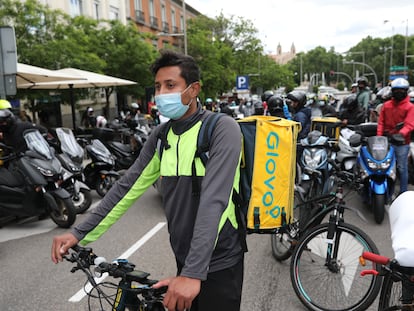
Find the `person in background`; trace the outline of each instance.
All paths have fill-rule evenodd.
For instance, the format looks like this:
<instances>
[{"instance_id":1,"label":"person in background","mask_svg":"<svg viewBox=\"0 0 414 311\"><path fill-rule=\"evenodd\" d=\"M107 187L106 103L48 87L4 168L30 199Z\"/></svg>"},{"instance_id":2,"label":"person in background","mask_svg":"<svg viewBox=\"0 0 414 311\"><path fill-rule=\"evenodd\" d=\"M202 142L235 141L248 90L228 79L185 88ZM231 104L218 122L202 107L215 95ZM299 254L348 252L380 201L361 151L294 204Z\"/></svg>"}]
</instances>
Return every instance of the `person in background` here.
<instances>
[{"instance_id":1,"label":"person in background","mask_svg":"<svg viewBox=\"0 0 414 311\"><path fill-rule=\"evenodd\" d=\"M342 123L343 126L352 125L357 125L363 123L365 120L365 113L361 107L359 105L356 96L356 94L352 94L347 96L344 100L345 104L345 108L339 113L339 119L341 119Z\"/></svg>"},{"instance_id":2,"label":"person in background","mask_svg":"<svg viewBox=\"0 0 414 311\"><path fill-rule=\"evenodd\" d=\"M357 83L358 85L357 100L361 108L365 111L366 115L366 119L369 115L369 109L371 92L369 88L368 87L368 81L366 77L363 76L358 78Z\"/></svg>"},{"instance_id":3,"label":"person in background","mask_svg":"<svg viewBox=\"0 0 414 311\"><path fill-rule=\"evenodd\" d=\"M82 117L81 124L87 128L97 127L96 126L96 118L94 115L94 110L92 107L88 107Z\"/></svg>"},{"instance_id":4,"label":"person in background","mask_svg":"<svg viewBox=\"0 0 414 311\"><path fill-rule=\"evenodd\" d=\"M402 78L398 78L391 82L391 88L392 98L384 103L380 111L377 130L377 135L382 136L382 135L387 136L395 134L401 134L405 141L400 145L394 144L397 166L400 182L400 193L407 191L408 183L408 158L410 139L410 135L414 128L414 107L410 102L408 94L409 85L408 81Z\"/></svg>"},{"instance_id":5,"label":"person in background","mask_svg":"<svg viewBox=\"0 0 414 311\"><path fill-rule=\"evenodd\" d=\"M358 91L358 85L357 83L353 83L351 86L351 93L356 94Z\"/></svg>"},{"instance_id":6,"label":"person in background","mask_svg":"<svg viewBox=\"0 0 414 311\"><path fill-rule=\"evenodd\" d=\"M26 121L32 123L32 119L30 117L26 112L25 110L21 110L19 116L19 117L22 121Z\"/></svg>"},{"instance_id":7,"label":"person in background","mask_svg":"<svg viewBox=\"0 0 414 311\"><path fill-rule=\"evenodd\" d=\"M212 132L208 163L204 170L200 168L200 161L195 162L195 151L201 120L214 113L203 109L196 99L201 89L199 67L191 56L181 54L171 51L164 51L151 67L155 80L155 102L161 114L171 120L169 127L159 126L153 130L135 162L109 191L92 214L68 233L53 238L51 255L53 262L58 263L70 247L80 243L85 245L99 238L161 175L164 210L167 218L171 246L175 256L177 267L177 275L159 282L153 287L169 286L164 298L164 305L170 311L238 311L240 307L243 279L244 252L243 239L238 229L235 204L232 200L233 186L239 183L239 168L241 156L242 137L239 126L231 117L223 116L218 120ZM196 176L191 175L193 164L196 168ZM160 135L162 129L169 129L164 135ZM160 159L158 147L162 149L162 156Z\"/></svg>"},{"instance_id":8,"label":"person in background","mask_svg":"<svg viewBox=\"0 0 414 311\"><path fill-rule=\"evenodd\" d=\"M310 107L305 107L306 101L307 103L307 98L305 93L301 91L292 91L287 94L287 98L292 102L290 104L294 111L293 120L301 124L301 130L298 135L298 140L302 139L306 137L310 130L311 124L311 116L312 112Z\"/></svg>"}]
</instances>

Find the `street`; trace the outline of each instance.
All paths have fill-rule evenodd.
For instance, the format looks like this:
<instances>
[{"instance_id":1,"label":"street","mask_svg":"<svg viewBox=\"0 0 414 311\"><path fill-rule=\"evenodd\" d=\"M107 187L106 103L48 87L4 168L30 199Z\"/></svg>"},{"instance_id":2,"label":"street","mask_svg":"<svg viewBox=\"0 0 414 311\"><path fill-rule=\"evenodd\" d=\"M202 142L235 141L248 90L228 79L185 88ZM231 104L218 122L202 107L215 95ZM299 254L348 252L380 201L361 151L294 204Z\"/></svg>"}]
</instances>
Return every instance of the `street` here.
<instances>
[{"instance_id":1,"label":"street","mask_svg":"<svg viewBox=\"0 0 414 311\"><path fill-rule=\"evenodd\" d=\"M50 250L53 236L67 231L56 227L50 219L21 225L10 225L0 229L0 302L1 310L41 310L46 311L87 310L87 299L83 293L82 288L86 280L83 272L70 273L72 265L67 261L54 265L50 259ZM129 260L136 264L137 269L151 273L152 278L159 279L175 275L175 264L168 240L168 233L160 197L152 187L116 224L97 241L90 245L98 255L110 260L118 258L123 254L130 255ZM241 311L305 310L297 298L291 286L289 272L289 260L282 263L276 262L272 256L269 235L248 235L249 251L246 255L245 268L245 278ZM388 216L381 225L377 225L368 209L360 206L360 198L355 194L350 194L346 199L348 205L358 208L366 218L366 223L350 210L345 213L345 220L364 229L377 245L381 253L387 256L392 256ZM87 215L78 215L77 222L81 221ZM100 198L93 192L94 203ZM375 310L375 306L371 306L370 310Z\"/></svg>"}]
</instances>

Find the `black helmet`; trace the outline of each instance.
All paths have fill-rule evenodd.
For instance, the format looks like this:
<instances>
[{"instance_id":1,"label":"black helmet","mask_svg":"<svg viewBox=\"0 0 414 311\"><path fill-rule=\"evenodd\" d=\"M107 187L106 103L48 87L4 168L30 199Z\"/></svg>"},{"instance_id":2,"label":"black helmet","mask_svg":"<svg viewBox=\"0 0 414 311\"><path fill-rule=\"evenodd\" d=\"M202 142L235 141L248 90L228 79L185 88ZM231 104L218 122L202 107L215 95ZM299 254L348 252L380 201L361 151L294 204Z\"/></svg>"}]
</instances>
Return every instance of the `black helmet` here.
<instances>
[{"instance_id":1,"label":"black helmet","mask_svg":"<svg viewBox=\"0 0 414 311\"><path fill-rule=\"evenodd\" d=\"M270 97L274 95L273 91L269 90L265 91L261 96L261 100L264 102L267 102L268 101Z\"/></svg>"},{"instance_id":2,"label":"black helmet","mask_svg":"<svg viewBox=\"0 0 414 311\"><path fill-rule=\"evenodd\" d=\"M362 76L358 78L357 83L358 85L363 84L364 84L365 87L368 86L368 81L366 77L364 76Z\"/></svg>"},{"instance_id":3,"label":"black helmet","mask_svg":"<svg viewBox=\"0 0 414 311\"><path fill-rule=\"evenodd\" d=\"M275 115L283 111L283 105L284 103L282 97L278 95L274 95L270 97L267 102L268 106L268 110L271 115Z\"/></svg>"},{"instance_id":4,"label":"black helmet","mask_svg":"<svg viewBox=\"0 0 414 311\"><path fill-rule=\"evenodd\" d=\"M264 108L263 103L259 100L257 100L253 102L254 110L254 115L263 115L264 113Z\"/></svg>"},{"instance_id":5,"label":"black helmet","mask_svg":"<svg viewBox=\"0 0 414 311\"><path fill-rule=\"evenodd\" d=\"M7 132L10 127L14 124L15 120L14 114L8 109L1 109L0 112L0 131L3 132Z\"/></svg>"},{"instance_id":6,"label":"black helmet","mask_svg":"<svg viewBox=\"0 0 414 311\"><path fill-rule=\"evenodd\" d=\"M292 101L297 102L299 103L298 107L302 107L305 105L307 100L306 93L301 91L291 91L291 92L287 94L287 98L291 100Z\"/></svg>"},{"instance_id":7,"label":"black helmet","mask_svg":"<svg viewBox=\"0 0 414 311\"><path fill-rule=\"evenodd\" d=\"M356 94L352 94L348 96L344 99L345 108L349 110L353 110L354 109L358 106L357 96Z\"/></svg>"}]
</instances>

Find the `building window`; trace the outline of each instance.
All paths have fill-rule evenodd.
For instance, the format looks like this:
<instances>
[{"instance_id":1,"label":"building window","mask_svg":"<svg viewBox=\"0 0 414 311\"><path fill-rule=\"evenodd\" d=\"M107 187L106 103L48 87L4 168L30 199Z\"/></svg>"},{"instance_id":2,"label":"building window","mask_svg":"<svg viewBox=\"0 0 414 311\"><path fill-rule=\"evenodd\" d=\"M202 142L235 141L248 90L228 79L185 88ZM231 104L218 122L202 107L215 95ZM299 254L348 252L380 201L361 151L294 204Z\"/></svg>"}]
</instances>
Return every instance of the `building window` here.
<instances>
[{"instance_id":1,"label":"building window","mask_svg":"<svg viewBox=\"0 0 414 311\"><path fill-rule=\"evenodd\" d=\"M100 1L96 0L95 0L93 4L93 10L94 18L97 20L101 19L100 18Z\"/></svg>"},{"instance_id":2,"label":"building window","mask_svg":"<svg viewBox=\"0 0 414 311\"><path fill-rule=\"evenodd\" d=\"M150 20L151 28L156 29L158 29L158 19L155 15L154 2L154 0L150 0L149 2L150 16Z\"/></svg>"},{"instance_id":3,"label":"building window","mask_svg":"<svg viewBox=\"0 0 414 311\"><path fill-rule=\"evenodd\" d=\"M82 0L70 0L70 13L72 17L79 16L83 14Z\"/></svg>"},{"instance_id":4,"label":"building window","mask_svg":"<svg viewBox=\"0 0 414 311\"><path fill-rule=\"evenodd\" d=\"M163 32L168 33L170 32L169 27L169 25L166 14L166 9L164 4L163 4L161 9L162 17L162 30Z\"/></svg>"},{"instance_id":5,"label":"building window","mask_svg":"<svg viewBox=\"0 0 414 311\"><path fill-rule=\"evenodd\" d=\"M118 20L119 18L119 9L115 7L111 6L110 5L109 14L109 19L112 20Z\"/></svg>"},{"instance_id":6,"label":"building window","mask_svg":"<svg viewBox=\"0 0 414 311\"><path fill-rule=\"evenodd\" d=\"M180 24L181 32L184 32L184 18L181 14L180 20Z\"/></svg>"},{"instance_id":7,"label":"building window","mask_svg":"<svg viewBox=\"0 0 414 311\"><path fill-rule=\"evenodd\" d=\"M171 21L172 31L173 33L177 33L178 31L176 24L176 13L174 9L172 9L171 12Z\"/></svg>"},{"instance_id":8,"label":"building window","mask_svg":"<svg viewBox=\"0 0 414 311\"><path fill-rule=\"evenodd\" d=\"M135 11L136 10L142 11L142 0L134 0L135 7Z\"/></svg>"}]
</instances>

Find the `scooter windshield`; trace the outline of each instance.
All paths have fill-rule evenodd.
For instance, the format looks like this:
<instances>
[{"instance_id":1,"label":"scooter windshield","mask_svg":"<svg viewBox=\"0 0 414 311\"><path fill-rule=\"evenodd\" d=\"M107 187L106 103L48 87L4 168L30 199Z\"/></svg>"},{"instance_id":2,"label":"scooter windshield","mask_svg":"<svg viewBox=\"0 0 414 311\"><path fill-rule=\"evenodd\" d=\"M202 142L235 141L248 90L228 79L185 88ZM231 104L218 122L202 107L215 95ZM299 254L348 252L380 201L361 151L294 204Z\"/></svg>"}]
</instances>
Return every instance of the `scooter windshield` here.
<instances>
[{"instance_id":1,"label":"scooter windshield","mask_svg":"<svg viewBox=\"0 0 414 311\"><path fill-rule=\"evenodd\" d=\"M368 142L367 140L368 148L369 152L375 160L382 160L387 156L388 152L388 141L387 137L381 136L370 136L372 137L368 137Z\"/></svg>"},{"instance_id":2,"label":"scooter windshield","mask_svg":"<svg viewBox=\"0 0 414 311\"><path fill-rule=\"evenodd\" d=\"M72 158L83 158L84 154L84 150L83 149L78 143L71 129L67 128L56 128L56 134L60 142L62 152L68 155Z\"/></svg>"},{"instance_id":3,"label":"scooter windshield","mask_svg":"<svg viewBox=\"0 0 414 311\"><path fill-rule=\"evenodd\" d=\"M49 160L53 159L53 155L51 150L46 140L45 139L38 130L27 130L29 131L25 131L23 135L27 145L29 149L39 154Z\"/></svg>"}]
</instances>

